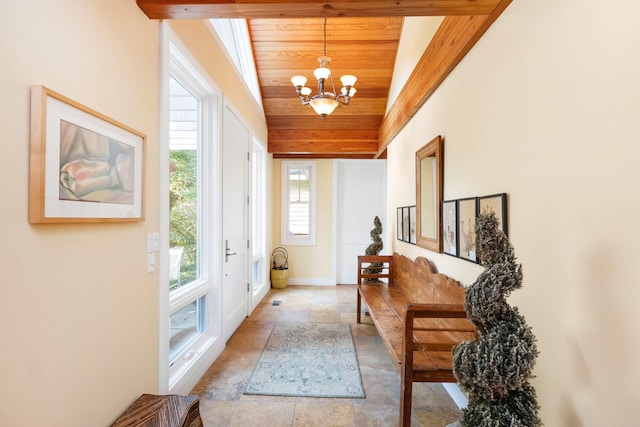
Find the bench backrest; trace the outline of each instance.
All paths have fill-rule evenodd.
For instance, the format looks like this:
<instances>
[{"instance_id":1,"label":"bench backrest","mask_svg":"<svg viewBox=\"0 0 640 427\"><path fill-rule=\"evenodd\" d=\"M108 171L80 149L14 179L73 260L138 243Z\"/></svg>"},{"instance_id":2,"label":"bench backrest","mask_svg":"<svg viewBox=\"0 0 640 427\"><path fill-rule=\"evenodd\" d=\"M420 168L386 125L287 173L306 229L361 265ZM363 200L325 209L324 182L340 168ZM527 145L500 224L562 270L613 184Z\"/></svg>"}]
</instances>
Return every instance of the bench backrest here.
<instances>
[{"instance_id":1,"label":"bench backrest","mask_svg":"<svg viewBox=\"0 0 640 427\"><path fill-rule=\"evenodd\" d=\"M436 268L430 261L423 257L419 257L414 261L397 253L393 253L393 282L395 286L399 287L404 294L411 297L415 302L424 303L449 304L463 304L465 297L465 288L457 281L443 274L437 272Z\"/></svg>"},{"instance_id":2,"label":"bench backrest","mask_svg":"<svg viewBox=\"0 0 640 427\"><path fill-rule=\"evenodd\" d=\"M394 275L393 256L386 255L382 256L378 255L370 256L365 255L363 256L358 256L358 264L357 283L360 284L370 281L380 281L388 283L392 283Z\"/></svg>"}]
</instances>

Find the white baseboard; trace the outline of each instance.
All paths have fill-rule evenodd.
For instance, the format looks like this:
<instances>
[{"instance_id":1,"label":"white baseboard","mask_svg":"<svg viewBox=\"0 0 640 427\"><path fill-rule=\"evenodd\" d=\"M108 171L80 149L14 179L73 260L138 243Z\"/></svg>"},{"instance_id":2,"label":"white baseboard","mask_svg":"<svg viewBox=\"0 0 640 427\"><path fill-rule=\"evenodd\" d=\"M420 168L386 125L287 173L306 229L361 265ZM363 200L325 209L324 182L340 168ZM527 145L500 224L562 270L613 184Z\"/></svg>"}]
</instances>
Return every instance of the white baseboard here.
<instances>
[{"instance_id":1,"label":"white baseboard","mask_svg":"<svg viewBox=\"0 0 640 427\"><path fill-rule=\"evenodd\" d=\"M335 286L336 284L335 279L331 278L291 278L291 276L288 280L288 285L295 285L318 286Z\"/></svg>"},{"instance_id":2,"label":"white baseboard","mask_svg":"<svg viewBox=\"0 0 640 427\"><path fill-rule=\"evenodd\" d=\"M468 398L456 383L443 383L444 388L448 393L452 399L460 409L466 408L468 404Z\"/></svg>"}]
</instances>

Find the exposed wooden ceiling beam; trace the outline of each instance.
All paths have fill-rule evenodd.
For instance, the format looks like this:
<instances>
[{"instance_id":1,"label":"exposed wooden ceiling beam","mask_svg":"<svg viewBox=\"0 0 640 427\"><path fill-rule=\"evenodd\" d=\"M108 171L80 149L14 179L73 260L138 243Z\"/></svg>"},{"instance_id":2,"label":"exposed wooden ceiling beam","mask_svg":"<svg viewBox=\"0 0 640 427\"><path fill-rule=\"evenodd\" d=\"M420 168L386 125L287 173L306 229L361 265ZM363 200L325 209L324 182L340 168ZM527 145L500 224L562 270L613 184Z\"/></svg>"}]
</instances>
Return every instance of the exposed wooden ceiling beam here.
<instances>
[{"instance_id":1,"label":"exposed wooden ceiling beam","mask_svg":"<svg viewBox=\"0 0 640 427\"><path fill-rule=\"evenodd\" d=\"M450 16L445 18L394 103L385 116L380 127L378 156L385 152L388 145L424 104L439 86L511 2L511 0L502 0L498 6L490 15L482 16Z\"/></svg>"},{"instance_id":2,"label":"exposed wooden ceiling beam","mask_svg":"<svg viewBox=\"0 0 640 427\"><path fill-rule=\"evenodd\" d=\"M501 0L372 0L337 0L326 2L315 0L292 1L288 0L137 0L138 7L151 19L196 19L219 18L285 18L330 17L433 16L487 15L493 11Z\"/></svg>"},{"instance_id":3,"label":"exposed wooden ceiling beam","mask_svg":"<svg viewBox=\"0 0 640 427\"><path fill-rule=\"evenodd\" d=\"M345 139L338 141L324 141L298 142L290 143L286 141L269 141L268 149L270 153L277 154L314 154L337 155L366 154L369 158L373 158L377 152L377 141L367 142L351 142Z\"/></svg>"},{"instance_id":4,"label":"exposed wooden ceiling beam","mask_svg":"<svg viewBox=\"0 0 640 427\"><path fill-rule=\"evenodd\" d=\"M374 154L341 154L337 153L325 154L302 154L278 153L274 153L273 156L274 159L363 159L365 160L374 159ZM380 156L376 159L386 159L386 156Z\"/></svg>"},{"instance_id":5,"label":"exposed wooden ceiling beam","mask_svg":"<svg viewBox=\"0 0 640 427\"><path fill-rule=\"evenodd\" d=\"M292 115L286 115L268 116L267 121L269 130L276 129L298 129L305 130L328 129L341 129L344 134L350 130L367 129L379 129L383 116L381 115L342 115L335 113L327 117L324 121L317 115L301 118L298 114Z\"/></svg>"},{"instance_id":6,"label":"exposed wooden ceiling beam","mask_svg":"<svg viewBox=\"0 0 640 427\"><path fill-rule=\"evenodd\" d=\"M354 130L343 131L334 129L312 129L308 130L296 129L271 129L268 136L268 149L269 153L284 155L315 154L345 156L360 155L370 159L376 154L378 146L378 138L376 129Z\"/></svg>"}]
</instances>

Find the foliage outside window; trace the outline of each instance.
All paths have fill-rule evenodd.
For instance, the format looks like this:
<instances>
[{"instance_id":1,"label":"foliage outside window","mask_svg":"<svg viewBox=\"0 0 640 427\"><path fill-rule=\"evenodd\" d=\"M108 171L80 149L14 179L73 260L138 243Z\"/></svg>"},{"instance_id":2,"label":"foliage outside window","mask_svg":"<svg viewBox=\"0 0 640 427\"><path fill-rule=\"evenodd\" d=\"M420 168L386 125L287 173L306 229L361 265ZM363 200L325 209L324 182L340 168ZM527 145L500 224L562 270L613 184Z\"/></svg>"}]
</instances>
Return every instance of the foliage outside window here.
<instances>
[{"instance_id":1,"label":"foliage outside window","mask_svg":"<svg viewBox=\"0 0 640 427\"><path fill-rule=\"evenodd\" d=\"M174 289L194 281L198 276L198 214L199 210L198 199L198 145L199 133L200 101L175 79L170 78L170 145L169 182L170 202L169 225L169 240L170 248L183 248L182 256L177 267L170 280L170 290Z\"/></svg>"},{"instance_id":2,"label":"foliage outside window","mask_svg":"<svg viewBox=\"0 0 640 427\"><path fill-rule=\"evenodd\" d=\"M197 201L197 150L175 150L170 152L170 226L169 233L170 247L184 247L182 262L180 268L179 279L172 280L170 284L171 289L177 287L179 283L188 283L196 279L197 275L197 214L198 210Z\"/></svg>"}]
</instances>

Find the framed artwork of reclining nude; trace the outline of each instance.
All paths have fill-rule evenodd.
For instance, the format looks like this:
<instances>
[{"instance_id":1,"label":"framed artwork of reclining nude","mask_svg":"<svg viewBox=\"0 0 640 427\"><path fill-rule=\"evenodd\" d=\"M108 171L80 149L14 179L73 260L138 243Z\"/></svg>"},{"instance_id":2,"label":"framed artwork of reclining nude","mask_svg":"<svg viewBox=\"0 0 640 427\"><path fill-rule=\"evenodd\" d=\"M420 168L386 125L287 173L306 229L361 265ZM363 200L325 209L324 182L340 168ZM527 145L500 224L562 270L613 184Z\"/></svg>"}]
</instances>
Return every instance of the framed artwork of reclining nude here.
<instances>
[{"instance_id":1,"label":"framed artwork of reclining nude","mask_svg":"<svg viewBox=\"0 0 640 427\"><path fill-rule=\"evenodd\" d=\"M135 130L43 86L33 86L31 92L31 123L29 197L29 223L40 223L132 222L144 220L143 197L144 155L146 136Z\"/></svg>"}]
</instances>

